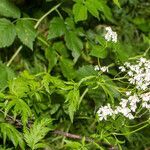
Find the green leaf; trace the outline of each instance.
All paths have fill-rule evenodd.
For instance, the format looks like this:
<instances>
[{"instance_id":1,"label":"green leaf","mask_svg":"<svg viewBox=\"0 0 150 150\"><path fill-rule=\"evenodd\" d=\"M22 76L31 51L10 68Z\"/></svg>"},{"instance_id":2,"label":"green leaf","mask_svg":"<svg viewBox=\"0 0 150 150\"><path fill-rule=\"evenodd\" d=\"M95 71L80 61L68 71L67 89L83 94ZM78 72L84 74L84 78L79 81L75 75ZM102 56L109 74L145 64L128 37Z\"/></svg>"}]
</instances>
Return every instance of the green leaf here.
<instances>
[{"instance_id":1,"label":"green leaf","mask_svg":"<svg viewBox=\"0 0 150 150\"><path fill-rule=\"evenodd\" d=\"M91 52L90 53L91 56L93 56L104 59L105 58L106 58L108 53L106 49L104 47L96 45L94 45Z\"/></svg>"},{"instance_id":2,"label":"green leaf","mask_svg":"<svg viewBox=\"0 0 150 150\"><path fill-rule=\"evenodd\" d=\"M65 77L70 80L71 79L73 79L75 75L75 71L73 67L73 65L74 65L72 61L66 58L62 58L64 57L60 58L60 65L62 72L64 76Z\"/></svg>"},{"instance_id":3,"label":"green leaf","mask_svg":"<svg viewBox=\"0 0 150 150\"><path fill-rule=\"evenodd\" d=\"M26 82L26 80L22 78L18 78L11 80L9 83L9 89L11 94L15 95L15 96L20 98L26 96L26 94L29 90L28 82Z\"/></svg>"},{"instance_id":4,"label":"green leaf","mask_svg":"<svg viewBox=\"0 0 150 150\"><path fill-rule=\"evenodd\" d=\"M67 45L68 49L72 50L72 54L74 58L74 62L76 62L79 57L81 53L81 51L83 48L83 43L82 42L76 34L75 32L71 31L69 33L68 31L65 35L66 47Z\"/></svg>"},{"instance_id":5,"label":"green leaf","mask_svg":"<svg viewBox=\"0 0 150 150\"><path fill-rule=\"evenodd\" d=\"M32 116L32 113L30 107L23 101L25 100L19 99L15 99L14 97L14 99L8 102L5 108L5 117L9 111L12 110L11 107L12 109L13 107L13 112L15 116L21 114L21 119L24 126L25 126L28 120L29 119L27 118Z\"/></svg>"},{"instance_id":6,"label":"green leaf","mask_svg":"<svg viewBox=\"0 0 150 150\"><path fill-rule=\"evenodd\" d=\"M79 150L82 149L82 144L78 142L68 141L70 140L65 140L66 144L65 146L70 148L74 150L78 150L77 149Z\"/></svg>"},{"instance_id":7,"label":"green leaf","mask_svg":"<svg viewBox=\"0 0 150 150\"><path fill-rule=\"evenodd\" d=\"M33 125L30 129L31 130L25 130L24 136L25 140L28 145L32 150L36 149L41 148L46 145L41 141L45 136L51 129L47 127L50 126L52 123L52 119L44 118L42 119L40 121L38 120L35 121Z\"/></svg>"},{"instance_id":8,"label":"green leaf","mask_svg":"<svg viewBox=\"0 0 150 150\"><path fill-rule=\"evenodd\" d=\"M99 14L96 4L95 6L95 1L91 0L87 0L85 3L85 5L90 13L94 16L94 17L99 18Z\"/></svg>"},{"instance_id":9,"label":"green leaf","mask_svg":"<svg viewBox=\"0 0 150 150\"><path fill-rule=\"evenodd\" d=\"M0 48L12 45L13 41L14 42L16 35L15 26L8 20L3 18L1 19L0 20Z\"/></svg>"},{"instance_id":10,"label":"green leaf","mask_svg":"<svg viewBox=\"0 0 150 150\"><path fill-rule=\"evenodd\" d=\"M86 65L84 66L83 66L78 69L76 77L79 79L81 79L88 76L93 76L96 75L94 76L98 75L98 72L93 69L95 68L91 65Z\"/></svg>"},{"instance_id":11,"label":"green leaf","mask_svg":"<svg viewBox=\"0 0 150 150\"><path fill-rule=\"evenodd\" d=\"M120 4L118 0L113 0L113 1L120 9Z\"/></svg>"},{"instance_id":12,"label":"green leaf","mask_svg":"<svg viewBox=\"0 0 150 150\"><path fill-rule=\"evenodd\" d=\"M68 93L65 103L66 102L68 106L68 111L71 121L72 123L74 118L74 113L76 112L79 107L80 103L80 94L78 89L75 88Z\"/></svg>"},{"instance_id":13,"label":"green leaf","mask_svg":"<svg viewBox=\"0 0 150 150\"><path fill-rule=\"evenodd\" d=\"M55 42L53 45L53 49L55 49L61 56L65 57L69 57L69 54L65 45L63 42Z\"/></svg>"},{"instance_id":14,"label":"green leaf","mask_svg":"<svg viewBox=\"0 0 150 150\"><path fill-rule=\"evenodd\" d=\"M12 79L14 76L14 72L9 68L0 62L0 90L4 90L8 85L8 81Z\"/></svg>"},{"instance_id":15,"label":"green leaf","mask_svg":"<svg viewBox=\"0 0 150 150\"><path fill-rule=\"evenodd\" d=\"M62 36L65 32L66 31L66 27L64 22L61 18L57 17L56 17L52 19L50 23L48 35L48 39L50 39Z\"/></svg>"},{"instance_id":16,"label":"green leaf","mask_svg":"<svg viewBox=\"0 0 150 150\"><path fill-rule=\"evenodd\" d=\"M86 6L85 6L81 3L76 3L75 5L74 3L73 10L73 11L75 22L82 21L87 19L87 10Z\"/></svg>"},{"instance_id":17,"label":"green leaf","mask_svg":"<svg viewBox=\"0 0 150 150\"><path fill-rule=\"evenodd\" d=\"M34 24L31 22L33 21L21 19L19 21L18 19L16 26L17 34L22 43L31 49L33 49L33 43L35 39L37 34L35 29L34 28Z\"/></svg>"},{"instance_id":18,"label":"green leaf","mask_svg":"<svg viewBox=\"0 0 150 150\"><path fill-rule=\"evenodd\" d=\"M109 20L112 21L112 16L111 9L107 6L105 1L103 0L100 1L96 0L97 3L96 4L98 10L102 12L103 12L104 16Z\"/></svg>"},{"instance_id":19,"label":"green leaf","mask_svg":"<svg viewBox=\"0 0 150 150\"><path fill-rule=\"evenodd\" d=\"M7 17L17 18L21 18L20 17L21 14L19 9L9 0L0 0L0 15Z\"/></svg>"},{"instance_id":20,"label":"green leaf","mask_svg":"<svg viewBox=\"0 0 150 150\"><path fill-rule=\"evenodd\" d=\"M54 49L50 47L49 47L45 50L45 54L47 61L48 59L49 65L48 67L50 68L47 70L51 71L52 68L56 65L57 61L57 55Z\"/></svg>"},{"instance_id":21,"label":"green leaf","mask_svg":"<svg viewBox=\"0 0 150 150\"><path fill-rule=\"evenodd\" d=\"M14 129L16 128L10 124L6 123L0 123L0 130L3 136L4 144L6 141L7 136L9 139L9 141L10 139L16 148L18 145L19 145L22 150L26 149L25 148L25 144L23 140L23 138L21 134L18 130Z\"/></svg>"}]
</instances>

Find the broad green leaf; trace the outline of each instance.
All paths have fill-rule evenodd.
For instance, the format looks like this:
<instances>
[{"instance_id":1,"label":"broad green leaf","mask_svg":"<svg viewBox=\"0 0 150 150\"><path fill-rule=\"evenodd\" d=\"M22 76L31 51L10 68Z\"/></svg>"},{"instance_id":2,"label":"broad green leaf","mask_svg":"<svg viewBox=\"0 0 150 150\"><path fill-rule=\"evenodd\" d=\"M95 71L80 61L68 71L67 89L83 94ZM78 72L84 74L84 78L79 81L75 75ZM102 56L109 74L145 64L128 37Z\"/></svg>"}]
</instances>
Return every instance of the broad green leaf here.
<instances>
[{"instance_id":1,"label":"broad green leaf","mask_svg":"<svg viewBox=\"0 0 150 150\"><path fill-rule=\"evenodd\" d=\"M1 19L0 20L0 48L12 45L13 41L14 42L16 35L15 26L8 20L3 18Z\"/></svg>"},{"instance_id":2,"label":"broad green leaf","mask_svg":"<svg viewBox=\"0 0 150 150\"><path fill-rule=\"evenodd\" d=\"M94 17L99 18L99 14L96 4L95 6L95 2L92 0L87 0L85 3L85 5L90 13L94 16Z\"/></svg>"},{"instance_id":3,"label":"broad green leaf","mask_svg":"<svg viewBox=\"0 0 150 150\"><path fill-rule=\"evenodd\" d=\"M61 18L57 17L56 17L52 19L50 23L48 35L48 39L50 39L62 36L65 32L66 31L66 27L64 22Z\"/></svg>"},{"instance_id":4,"label":"broad green leaf","mask_svg":"<svg viewBox=\"0 0 150 150\"><path fill-rule=\"evenodd\" d=\"M61 56L65 57L69 57L69 54L65 45L63 42L55 42L53 45L53 49L55 49Z\"/></svg>"},{"instance_id":5,"label":"broad green leaf","mask_svg":"<svg viewBox=\"0 0 150 150\"><path fill-rule=\"evenodd\" d=\"M66 102L68 106L68 111L71 121L72 123L74 118L74 113L76 112L79 107L80 103L80 94L78 89L75 89L71 90L68 94L65 102Z\"/></svg>"},{"instance_id":6,"label":"broad green leaf","mask_svg":"<svg viewBox=\"0 0 150 150\"><path fill-rule=\"evenodd\" d=\"M104 47L96 45L94 45L91 52L90 53L91 56L93 56L104 59L105 58L106 58L108 53L106 49Z\"/></svg>"},{"instance_id":7,"label":"broad green leaf","mask_svg":"<svg viewBox=\"0 0 150 150\"><path fill-rule=\"evenodd\" d=\"M72 61L66 58L62 58L64 57L60 58L60 65L62 72L65 78L66 77L68 79L73 79L75 76L75 71L73 67L73 65L74 65Z\"/></svg>"},{"instance_id":8,"label":"broad green leaf","mask_svg":"<svg viewBox=\"0 0 150 150\"><path fill-rule=\"evenodd\" d=\"M76 34L75 32L71 31L69 33L68 31L65 35L66 47L67 45L68 49L72 50L72 54L74 58L74 62L76 62L79 57L81 53L81 51L83 48L83 43L82 42Z\"/></svg>"},{"instance_id":9,"label":"broad green leaf","mask_svg":"<svg viewBox=\"0 0 150 150\"><path fill-rule=\"evenodd\" d=\"M13 4L14 3L10 1L12 0L0 0L0 15L7 17L18 18L20 18L21 12L20 14L20 10Z\"/></svg>"},{"instance_id":10,"label":"broad green leaf","mask_svg":"<svg viewBox=\"0 0 150 150\"><path fill-rule=\"evenodd\" d=\"M85 5L84 7L84 5L80 3L76 3L75 5L74 3L73 10L73 11L75 22L82 21L87 19L87 9Z\"/></svg>"},{"instance_id":11,"label":"broad green leaf","mask_svg":"<svg viewBox=\"0 0 150 150\"><path fill-rule=\"evenodd\" d=\"M50 47L49 47L45 50L45 54L47 61L48 59L49 64L48 68L50 68L47 70L51 71L52 68L56 65L57 61L57 55L54 49Z\"/></svg>"},{"instance_id":12,"label":"broad green leaf","mask_svg":"<svg viewBox=\"0 0 150 150\"><path fill-rule=\"evenodd\" d=\"M96 0L96 5L98 10L102 12L103 12L104 16L109 20L111 21L112 20L112 16L111 9L107 6L105 1L103 0L99 0L101 1Z\"/></svg>"},{"instance_id":13,"label":"broad green leaf","mask_svg":"<svg viewBox=\"0 0 150 150\"><path fill-rule=\"evenodd\" d=\"M22 43L28 47L33 50L33 43L35 39L37 34L35 28L34 30L34 25L32 21L28 20L20 19L19 21L18 19L16 26L17 34Z\"/></svg>"},{"instance_id":14,"label":"broad green leaf","mask_svg":"<svg viewBox=\"0 0 150 150\"><path fill-rule=\"evenodd\" d=\"M71 31L69 30L76 30L75 24L73 19L68 17L65 19L65 23L67 30Z\"/></svg>"},{"instance_id":15,"label":"broad green leaf","mask_svg":"<svg viewBox=\"0 0 150 150\"><path fill-rule=\"evenodd\" d=\"M88 76L91 76L96 75L94 76L98 75L98 72L93 69L95 68L91 65L87 65L80 67L77 72L77 76L76 74L77 79L81 79Z\"/></svg>"}]
</instances>

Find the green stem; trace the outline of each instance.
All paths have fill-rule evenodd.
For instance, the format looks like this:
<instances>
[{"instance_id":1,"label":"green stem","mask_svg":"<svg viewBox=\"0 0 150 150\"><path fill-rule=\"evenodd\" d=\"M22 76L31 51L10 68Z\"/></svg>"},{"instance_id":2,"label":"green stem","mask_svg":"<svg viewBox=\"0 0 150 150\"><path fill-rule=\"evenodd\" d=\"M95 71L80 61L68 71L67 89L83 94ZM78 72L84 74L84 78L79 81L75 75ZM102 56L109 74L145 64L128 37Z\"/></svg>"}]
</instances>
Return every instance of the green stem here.
<instances>
[{"instance_id":1,"label":"green stem","mask_svg":"<svg viewBox=\"0 0 150 150\"><path fill-rule=\"evenodd\" d=\"M148 47L144 53L143 56L145 57L150 49L150 47Z\"/></svg>"},{"instance_id":2,"label":"green stem","mask_svg":"<svg viewBox=\"0 0 150 150\"><path fill-rule=\"evenodd\" d=\"M9 67L12 62L21 50L23 48L22 44L13 55L9 61L8 60L7 67Z\"/></svg>"},{"instance_id":3,"label":"green stem","mask_svg":"<svg viewBox=\"0 0 150 150\"><path fill-rule=\"evenodd\" d=\"M87 87L84 92L82 94L80 98L79 102L80 104L82 100L84 96L85 96L89 89Z\"/></svg>"},{"instance_id":4,"label":"green stem","mask_svg":"<svg viewBox=\"0 0 150 150\"><path fill-rule=\"evenodd\" d=\"M63 17L57 8L56 11L61 19L63 20Z\"/></svg>"},{"instance_id":5,"label":"green stem","mask_svg":"<svg viewBox=\"0 0 150 150\"><path fill-rule=\"evenodd\" d=\"M113 135L129 135L141 130L147 127L149 124L146 124L141 127L137 129L130 132L124 133L123 134L119 133L113 133Z\"/></svg>"},{"instance_id":6,"label":"green stem","mask_svg":"<svg viewBox=\"0 0 150 150\"><path fill-rule=\"evenodd\" d=\"M51 9L45 14L41 17L35 25L34 28L37 29L37 28L41 22L42 22L45 17L46 17L52 12L58 8L61 4L60 2L59 4L58 4Z\"/></svg>"}]
</instances>

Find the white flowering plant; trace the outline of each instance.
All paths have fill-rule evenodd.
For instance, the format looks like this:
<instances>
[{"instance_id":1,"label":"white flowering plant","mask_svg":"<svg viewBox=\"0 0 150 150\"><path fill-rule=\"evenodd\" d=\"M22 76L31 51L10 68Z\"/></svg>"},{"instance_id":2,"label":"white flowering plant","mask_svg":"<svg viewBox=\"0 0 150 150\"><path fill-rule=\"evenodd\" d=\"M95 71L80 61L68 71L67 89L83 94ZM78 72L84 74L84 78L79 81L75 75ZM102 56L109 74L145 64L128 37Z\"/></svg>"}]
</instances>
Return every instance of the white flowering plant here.
<instances>
[{"instance_id":1,"label":"white flowering plant","mask_svg":"<svg viewBox=\"0 0 150 150\"><path fill-rule=\"evenodd\" d=\"M0 150L95 150L148 150L150 147L150 59L149 53L150 45L150 33L149 10L150 2L146 0L61 0L0 0L0 142Z\"/></svg>"}]
</instances>

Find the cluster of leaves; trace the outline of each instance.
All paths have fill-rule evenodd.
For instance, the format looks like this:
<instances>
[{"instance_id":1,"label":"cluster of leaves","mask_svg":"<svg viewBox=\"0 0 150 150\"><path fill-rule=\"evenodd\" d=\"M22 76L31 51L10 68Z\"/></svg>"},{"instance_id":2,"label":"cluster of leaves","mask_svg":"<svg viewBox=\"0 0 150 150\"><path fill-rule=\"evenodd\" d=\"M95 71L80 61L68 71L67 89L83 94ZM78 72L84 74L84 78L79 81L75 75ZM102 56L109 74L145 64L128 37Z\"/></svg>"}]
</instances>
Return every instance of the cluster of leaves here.
<instances>
[{"instance_id":1,"label":"cluster of leaves","mask_svg":"<svg viewBox=\"0 0 150 150\"><path fill-rule=\"evenodd\" d=\"M77 149L90 150L115 148L118 149L143 149L150 146L149 133L149 120L145 121L149 115L147 114L142 118L138 118L133 121L128 120L122 116L108 121L104 121L100 122L96 113L100 106L109 102L114 106L119 102L127 87L126 82L120 82L119 78L115 78L118 74L118 66L132 57L145 55L149 58L148 52L150 44L150 22L148 14L150 14L149 7L150 3L145 0L120 0L122 1L114 0L110 1L106 0L43 0L36 1L13 0L0 0L0 46L1 50L0 55L0 138L0 149L4 150L15 149L47 149L51 150L62 149ZM104 40L105 28L110 25L118 34L118 43L108 42ZM111 69L105 74L94 70L94 66L97 65L109 65ZM54 132L59 129L62 132ZM74 139L66 139L68 137Z\"/></svg>"}]
</instances>

